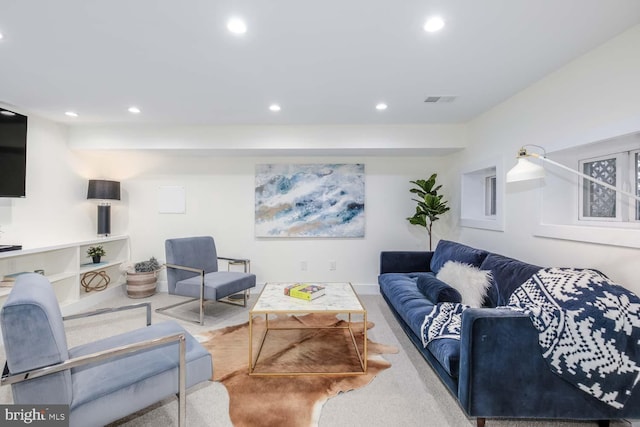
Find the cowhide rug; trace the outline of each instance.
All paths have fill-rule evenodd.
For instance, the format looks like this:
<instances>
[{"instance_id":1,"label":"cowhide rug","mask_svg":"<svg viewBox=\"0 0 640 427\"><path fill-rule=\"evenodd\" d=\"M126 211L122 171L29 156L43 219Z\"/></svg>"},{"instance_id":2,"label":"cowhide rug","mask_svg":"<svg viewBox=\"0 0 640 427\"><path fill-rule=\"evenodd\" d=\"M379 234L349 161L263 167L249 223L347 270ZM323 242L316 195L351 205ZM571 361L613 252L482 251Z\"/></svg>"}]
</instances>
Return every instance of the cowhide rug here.
<instances>
[{"instance_id":1,"label":"cowhide rug","mask_svg":"<svg viewBox=\"0 0 640 427\"><path fill-rule=\"evenodd\" d=\"M212 353L214 364L214 380L219 381L226 387L230 398L230 417L235 427L255 426L266 427L305 427L317 425L322 406L330 397L365 386L381 371L392 366L379 355L386 353L397 353L397 348L368 341L368 373L363 375L301 376L267 377L248 375L248 347L249 331L248 322L198 335L203 345ZM287 370L293 367L298 370L320 370L323 366L335 371L339 369L356 370L359 365L350 336L343 330L318 329L296 330L271 331L259 360L258 367L262 372L270 369ZM333 315L325 314L309 314L302 316L287 316L270 319L270 326L280 328L290 326L329 326L342 325L347 323ZM253 319L253 340L255 353L264 329L264 315ZM362 331L363 322L353 322L355 332ZM369 329L374 326L372 322L368 322Z\"/></svg>"}]
</instances>

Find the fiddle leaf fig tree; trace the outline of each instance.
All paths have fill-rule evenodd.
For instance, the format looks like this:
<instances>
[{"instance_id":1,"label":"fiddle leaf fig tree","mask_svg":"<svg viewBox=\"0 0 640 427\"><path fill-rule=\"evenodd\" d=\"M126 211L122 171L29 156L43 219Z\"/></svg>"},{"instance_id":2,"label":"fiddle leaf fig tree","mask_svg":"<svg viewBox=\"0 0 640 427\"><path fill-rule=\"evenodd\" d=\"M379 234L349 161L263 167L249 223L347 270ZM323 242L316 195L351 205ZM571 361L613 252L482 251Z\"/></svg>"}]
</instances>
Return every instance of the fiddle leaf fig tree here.
<instances>
[{"instance_id":1,"label":"fiddle leaf fig tree","mask_svg":"<svg viewBox=\"0 0 640 427\"><path fill-rule=\"evenodd\" d=\"M443 186L436 184L436 180L437 174L433 173L428 180L423 180L409 181L417 187L409 190L418 197L411 199L417 202L415 215L406 219L412 224L418 225L426 228L429 236L429 250L432 251L432 230L433 222L438 220L440 216L451 209L447 206L448 201L442 200L443 196L438 194L438 190Z\"/></svg>"}]
</instances>

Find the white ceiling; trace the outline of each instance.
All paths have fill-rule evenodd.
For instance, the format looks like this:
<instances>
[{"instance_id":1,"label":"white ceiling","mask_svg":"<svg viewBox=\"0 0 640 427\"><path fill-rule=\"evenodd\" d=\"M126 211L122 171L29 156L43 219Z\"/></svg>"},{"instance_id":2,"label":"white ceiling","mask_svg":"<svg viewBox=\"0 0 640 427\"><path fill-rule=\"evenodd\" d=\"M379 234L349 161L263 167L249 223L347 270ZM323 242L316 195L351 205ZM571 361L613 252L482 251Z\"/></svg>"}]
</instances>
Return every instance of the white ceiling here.
<instances>
[{"instance_id":1,"label":"white ceiling","mask_svg":"<svg viewBox=\"0 0 640 427\"><path fill-rule=\"evenodd\" d=\"M321 1L293 0L0 0L0 102L24 112L64 123L263 124L289 125L364 124L413 124L465 122L487 110L575 58L640 22L640 0L325 0ZM422 28L427 16L439 13L447 23L441 32L429 35ZM226 22L230 16L244 16L249 31L240 37L227 31ZM425 104L425 98L432 95L457 95L453 103ZM130 105L139 106L143 113L134 116L126 111ZM283 107L279 113L270 112L268 106L275 102ZM389 104L386 112L374 109L378 101ZM63 114L71 109L80 115L74 119Z\"/></svg>"}]
</instances>

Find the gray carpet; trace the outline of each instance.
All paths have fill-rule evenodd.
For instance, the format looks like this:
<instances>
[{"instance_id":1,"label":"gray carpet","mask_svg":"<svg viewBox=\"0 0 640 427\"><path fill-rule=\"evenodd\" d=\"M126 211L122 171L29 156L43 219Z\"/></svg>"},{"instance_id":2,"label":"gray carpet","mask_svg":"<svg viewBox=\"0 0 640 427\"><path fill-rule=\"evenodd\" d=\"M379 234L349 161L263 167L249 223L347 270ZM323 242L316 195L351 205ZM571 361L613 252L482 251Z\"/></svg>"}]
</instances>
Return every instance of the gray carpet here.
<instances>
[{"instance_id":1,"label":"gray carpet","mask_svg":"<svg viewBox=\"0 0 640 427\"><path fill-rule=\"evenodd\" d=\"M383 356L393 364L390 369L384 371L365 387L330 399L322 408L319 426L401 426L468 427L475 426L475 419L467 418L456 402L406 337L380 295L363 295L362 299L368 311L368 318L377 325L370 331L369 338L374 341L399 347L400 353ZM190 427L211 426L232 426L228 414L228 394L220 383L207 383L189 391L187 402L187 422ZM70 347L101 337L144 326L144 312L140 310L84 320L67 321L67 335ZM193 334L248 321L248 309L220 303L207 303L206 308L205 326L194 325L186 322L179 322ZM121 426L176 426L177 399L169 399L112 425ZM486 427L581 427L596 426L596 423L520 420L487 420ZM146 300L151 301L154 308L169 304L182 298L159 294L144 300L132 300L123 295L99 306L118 306ZM10 387L1 387L0 392L0 403L12 403ZM170 318L154 313L152 321L157 322ZM191 304L187 310L195 317L198 304ZM611 425L617 427L632 425L626 422L616 422ZM250 304L257 298L254 292ZM5 359L2 351L0 360Z\"/></svg>"}]
</instances>

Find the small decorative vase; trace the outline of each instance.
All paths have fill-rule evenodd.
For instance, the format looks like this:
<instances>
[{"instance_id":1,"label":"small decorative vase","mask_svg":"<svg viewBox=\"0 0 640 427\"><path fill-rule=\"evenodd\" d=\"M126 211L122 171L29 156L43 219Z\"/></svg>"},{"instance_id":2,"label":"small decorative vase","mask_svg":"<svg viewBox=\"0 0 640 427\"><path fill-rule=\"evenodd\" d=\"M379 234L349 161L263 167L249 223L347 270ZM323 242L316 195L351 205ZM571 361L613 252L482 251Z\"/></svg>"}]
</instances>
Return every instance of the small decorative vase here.
<instances>
[{"instance_id":1,"label":"small decorative vase","mask_svg":"<svg viewBox=\"0 0 640 427\"><path fill-rule=\"evenodd\" d=\"M92 257L93 263L100 263L101 259L101 256L94 256Z\"/></svg>"}]
</instances>

